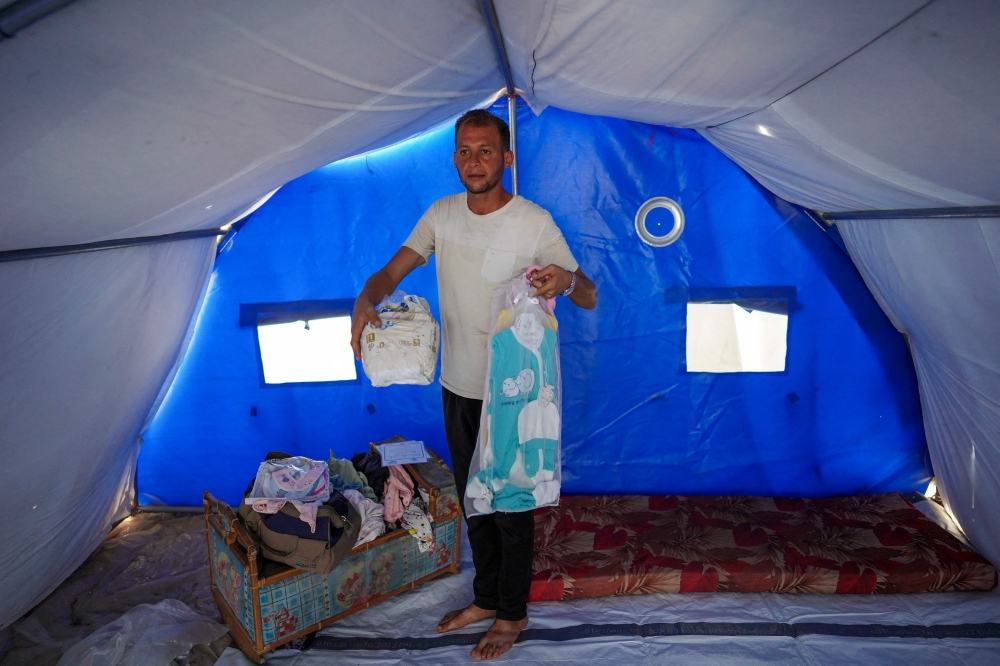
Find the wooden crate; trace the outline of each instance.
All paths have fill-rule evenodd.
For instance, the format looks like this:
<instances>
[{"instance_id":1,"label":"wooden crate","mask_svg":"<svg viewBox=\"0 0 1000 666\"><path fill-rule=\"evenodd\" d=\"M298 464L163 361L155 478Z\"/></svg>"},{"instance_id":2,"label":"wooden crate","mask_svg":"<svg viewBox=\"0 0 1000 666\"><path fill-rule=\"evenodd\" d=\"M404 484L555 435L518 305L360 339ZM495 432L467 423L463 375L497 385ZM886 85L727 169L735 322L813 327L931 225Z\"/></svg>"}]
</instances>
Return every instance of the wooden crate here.
<instances>
[{"instance_id":1,"label":"wooden crate","mask_svg":"<svg viewBox=\"0 0 1000 666\"><path fill-rule=\"evenodd\" d=\"M236 645L251 659L262 664L262 655L283 644L312 632L442 574L460 572L460 510L453 477L450 470L436 454L428 449L432 458L429 462L405 466L430 498L428 510L434 521L436 545L432 552L419 553L416 540L404 529L392 531L356 548L329 574L310 573L292 567L266 576L257 546L231 507L205 490L204 500L212 592ZM403 441L398 437L386 441Z\"/></svg>"}]
</instances>

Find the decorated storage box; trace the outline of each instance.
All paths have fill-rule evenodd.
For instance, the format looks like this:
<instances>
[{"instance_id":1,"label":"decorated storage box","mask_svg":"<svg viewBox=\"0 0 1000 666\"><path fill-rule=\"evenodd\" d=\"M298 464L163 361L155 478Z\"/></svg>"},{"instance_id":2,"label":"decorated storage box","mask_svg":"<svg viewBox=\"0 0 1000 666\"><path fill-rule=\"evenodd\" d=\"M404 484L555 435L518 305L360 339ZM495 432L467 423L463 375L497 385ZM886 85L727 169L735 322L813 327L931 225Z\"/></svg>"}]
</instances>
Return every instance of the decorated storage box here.
<instances>
[{"instance_id":1,"label":"decorated storage box","mask_svg":"<svg viewBox=\"0 0 1000 666\"><path fill-rule=\"evenodd\" d=\"M356 548L329 574L310 573L263 560L251 537L229 505L205 491L204 498L212 590L217 604L235 642L250 659L262 664L262 655L277 647L442 574L459 572L460 512L454 480L450 470L434 452L428 449L431 458L428 462L404 466L430 497L428 510L434 521L436 548L426 553L419 553L416 540L404 529L395 530ZM403 441L398 437L387 441Z\"/></svg>"}]
</instances>

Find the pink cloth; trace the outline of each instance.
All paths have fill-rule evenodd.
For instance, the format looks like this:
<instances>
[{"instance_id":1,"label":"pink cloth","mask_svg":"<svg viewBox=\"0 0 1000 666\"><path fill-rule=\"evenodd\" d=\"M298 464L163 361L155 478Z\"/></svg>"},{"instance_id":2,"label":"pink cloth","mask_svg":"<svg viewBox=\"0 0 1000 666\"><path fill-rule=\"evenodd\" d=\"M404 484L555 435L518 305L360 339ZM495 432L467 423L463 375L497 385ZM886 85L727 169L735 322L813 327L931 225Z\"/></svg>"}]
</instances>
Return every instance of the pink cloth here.
<instances>
[{"instance_id":1,"label":"pink cloth","mask_svg":"<svg viewBox=\"0 0 1000 666\"><path fill-rule=\"evenodd\" d=\"M401 518L404 512L404 507L409 505L413 495L413 482L408 473L400 465L393 465L388 467L390 474L385 483L383 500L385 509L384 514L384 520L391 523Z\"/></svg>"}]
</instances>

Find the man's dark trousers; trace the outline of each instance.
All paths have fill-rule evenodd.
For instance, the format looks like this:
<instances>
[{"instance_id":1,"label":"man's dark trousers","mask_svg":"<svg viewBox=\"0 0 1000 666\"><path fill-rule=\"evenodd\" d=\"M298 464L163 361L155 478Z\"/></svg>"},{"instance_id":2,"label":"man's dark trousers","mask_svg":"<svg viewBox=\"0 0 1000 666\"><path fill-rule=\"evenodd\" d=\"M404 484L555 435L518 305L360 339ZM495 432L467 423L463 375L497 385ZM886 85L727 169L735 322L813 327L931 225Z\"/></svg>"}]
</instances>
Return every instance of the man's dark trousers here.
<instances>
[{"instance_id":1,"label":"man's dark trousers","mask_svg":"<svg viewBox=\"0 0 1000 666\"><path fill-rule=\"evenodd\" d=\"M499 512L480 516L466 517L469 538L476 572L473 584L476 606L486 610L495 610L497 619L515 621L523 619L527 613L527 599L530 588L534 532L533 510L513 513ZM465 398L443 389L444 422L457 489L464 514L464 500L470 465L476 447L483 401Z\"/></svg>"}]
</instances>

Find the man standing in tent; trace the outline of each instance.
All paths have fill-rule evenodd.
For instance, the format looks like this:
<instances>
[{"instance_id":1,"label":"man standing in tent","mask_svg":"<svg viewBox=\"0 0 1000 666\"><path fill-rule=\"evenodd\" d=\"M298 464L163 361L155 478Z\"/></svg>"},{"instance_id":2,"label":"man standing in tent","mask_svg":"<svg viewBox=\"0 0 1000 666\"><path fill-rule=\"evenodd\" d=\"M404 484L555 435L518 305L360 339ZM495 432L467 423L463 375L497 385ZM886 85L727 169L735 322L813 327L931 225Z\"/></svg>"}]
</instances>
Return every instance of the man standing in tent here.
<instances>
[{"instance_id":1,"label":"man standing in tent","mask_svg":"<svg viewBox=\"0 0 1000 666\"><path fill-rule=\"evenodd\" d=\"M423 215L409 237L389 262L368 279L356 302L353 315L352 346L359 360L362 331L367 324L382 325L374 309L384 296L393 292L402 279L436 252L438 285L443 332L441 377L445 429L459 496L464 498L471 460L476 447L488 361L488 342L493 294L503 283L534 264L544 266L531 279L538 296L548 298L564 295L578 307L592 309L598 300L594 283L583 274L549 213L528 200L505 191L502 185L503 172L513 161L508 124L485 110L472 110L456 121L454 164L466 192L439 199ZM438 632L450 631L487 618L496 618L471 655L490 660L508 651L527 622L527 606L533 554L533 511L514 513L499 512L466 518L476 573L473 585L476 600L466 608L447 613L438 625Z\"/></svg>"}]
</instances>

